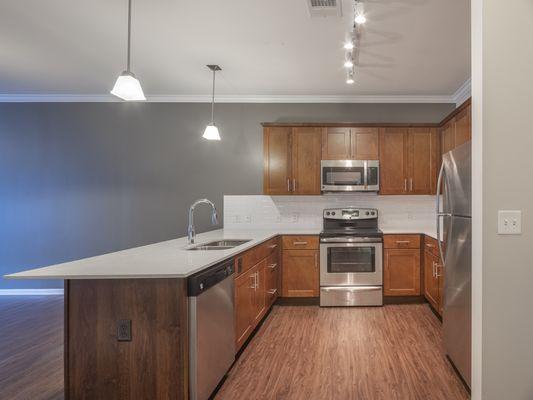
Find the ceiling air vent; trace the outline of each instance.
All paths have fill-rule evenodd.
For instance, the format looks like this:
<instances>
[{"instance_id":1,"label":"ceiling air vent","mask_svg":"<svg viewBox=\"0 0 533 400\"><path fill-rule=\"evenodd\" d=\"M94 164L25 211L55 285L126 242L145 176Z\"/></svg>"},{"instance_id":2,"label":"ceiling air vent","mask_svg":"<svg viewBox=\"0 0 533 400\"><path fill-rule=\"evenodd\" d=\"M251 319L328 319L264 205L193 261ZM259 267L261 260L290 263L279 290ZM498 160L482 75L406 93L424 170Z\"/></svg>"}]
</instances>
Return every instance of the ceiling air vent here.
<instances>
[{"instance_id":1,"label":"ceiling air vent","mask_svg":"<svg viewBox=\"0 0 533 400\"><path fill-rule=\"evenodd\" d=\"M309 13L311 17L338 17L342 16L341 5L341 0L305 0L307 1Z\"/></svg>"}]
</instances>

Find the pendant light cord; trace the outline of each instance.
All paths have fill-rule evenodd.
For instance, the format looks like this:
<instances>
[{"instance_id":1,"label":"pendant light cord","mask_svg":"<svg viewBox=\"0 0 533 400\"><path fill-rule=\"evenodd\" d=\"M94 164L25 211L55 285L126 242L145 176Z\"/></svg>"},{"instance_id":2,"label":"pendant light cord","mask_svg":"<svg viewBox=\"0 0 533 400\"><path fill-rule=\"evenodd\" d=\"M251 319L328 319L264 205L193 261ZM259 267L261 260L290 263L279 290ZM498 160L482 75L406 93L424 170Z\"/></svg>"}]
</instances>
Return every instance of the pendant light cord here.
<instances>
[{"instance_id":1,"label":"pendant light cord","mask_svg":"<svg viewBox=\"0 0 533 400\"><path fill-rule=\"evenodd\" d=\"M215 77L216 71L217 70L213 69L213 77L212 94L212 98L211 117L211 124L214 125L214 106L215 88Z\"/></svg>"},{"instance_id":2,"label":"pendant light cord","mask_svg":"<svg viewBox=\"0 0 533 400\"><path fill-rule=\"evenodd\" d=\"M131 0L128 0L128 21L127 42L127 72L130 72L130 62L131 54L130 56L131 50L131 4Z\"/></svg>"}]
</instances>

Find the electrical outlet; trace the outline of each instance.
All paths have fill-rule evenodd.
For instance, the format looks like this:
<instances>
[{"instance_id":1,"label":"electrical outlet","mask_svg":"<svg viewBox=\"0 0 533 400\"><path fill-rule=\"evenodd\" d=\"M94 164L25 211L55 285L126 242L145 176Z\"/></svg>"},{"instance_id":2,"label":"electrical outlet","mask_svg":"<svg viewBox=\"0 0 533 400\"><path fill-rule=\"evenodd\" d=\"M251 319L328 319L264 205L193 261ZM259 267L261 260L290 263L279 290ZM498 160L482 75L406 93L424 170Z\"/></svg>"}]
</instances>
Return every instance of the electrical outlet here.
<instances>
[{"instance_id":1,"label":"electrical outlet","mask_svg":"<svg viewBox=\"0 0 533 400\"><path fill-rule=\"evenodd\" d=\"M119 320L117 326L117 340L120 341L131 341L132 339L132 321L130 320Z\"/></svg>"},{"instance_id":2,"label":"electrical outlet","mask_svg":"<svg viewBox=\"0 0 533 400\"><path fill-rule=\"evenodd\" d=\"M291 222L293 223L297 223L299 218L299 213L292 213L291 218Z\"/></svg>"},{"instance_id":3,"label":"electrical outlet","mask_svg":"<svg viewBox=\"0 0 533 400\"><path fill-rule=\"evenodd\" d=\"M521 235L521 210L498 210L498 234L511 235Z\"/></svg>"},{"instance_id":4,"label":"electrical outlet","mask_svg":"<svg viewBox=\"0 0 533 400\"><path fill-rule=\"evenodd\" d=\"M245 217L245 221L246 223L250 223L252 222L252 218L251 215L246 215Z\"/></svg>"}]
</instances>

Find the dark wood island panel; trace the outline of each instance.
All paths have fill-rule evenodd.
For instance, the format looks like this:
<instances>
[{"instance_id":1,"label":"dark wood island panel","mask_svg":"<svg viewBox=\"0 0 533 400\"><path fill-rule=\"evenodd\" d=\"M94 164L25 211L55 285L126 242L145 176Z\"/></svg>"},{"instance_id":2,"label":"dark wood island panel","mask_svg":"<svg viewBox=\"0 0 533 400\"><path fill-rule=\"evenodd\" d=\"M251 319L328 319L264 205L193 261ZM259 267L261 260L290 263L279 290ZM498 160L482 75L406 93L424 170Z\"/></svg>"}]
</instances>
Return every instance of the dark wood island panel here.
<instances>
[{"instance_id":1,"label":"dark wood island panel","mask_svg":"<svg viewBox=\"0 0 533 400\"><path fill-rule=\"evenodd\" d=\"M180 399L188 399L188 315L186 279L104 279L98 280L65 280L65 398L69 400L90 399L143 399ZM119 341L118 331L119 320L131 320L131 341Z\"/></svg>"}]
</instances>

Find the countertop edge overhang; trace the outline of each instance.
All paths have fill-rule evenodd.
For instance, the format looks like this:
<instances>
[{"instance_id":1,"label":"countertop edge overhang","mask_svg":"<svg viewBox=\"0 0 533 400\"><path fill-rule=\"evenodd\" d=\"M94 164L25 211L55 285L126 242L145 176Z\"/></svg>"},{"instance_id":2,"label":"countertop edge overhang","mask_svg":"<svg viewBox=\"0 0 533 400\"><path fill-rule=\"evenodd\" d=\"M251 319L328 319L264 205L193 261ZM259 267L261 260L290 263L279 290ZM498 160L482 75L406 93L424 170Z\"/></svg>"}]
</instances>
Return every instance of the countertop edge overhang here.
<instances>
[{"instance_id":1,"label":"countertop edge overhang","mask_svg":"<svg viewBox=\"0 0 533 400\"><path fill-rule=\"evenodd\" d=\"M292 230L284 229L275 230L239 229L220 229L196 235L196 246L209 241L225 239L250 239L248 243L226 250L215 250L189 251L186 237L156 243L82 259L6 275L5 279L31 280L54 279L126 279L185 278L241 253L279 235L318 235L321 229L296 229ZM436 233L434 228L422 229L403 229L381 228L384 234L418 234L430 236L436 239Z\"/></svg>"}]
</instances>

